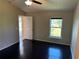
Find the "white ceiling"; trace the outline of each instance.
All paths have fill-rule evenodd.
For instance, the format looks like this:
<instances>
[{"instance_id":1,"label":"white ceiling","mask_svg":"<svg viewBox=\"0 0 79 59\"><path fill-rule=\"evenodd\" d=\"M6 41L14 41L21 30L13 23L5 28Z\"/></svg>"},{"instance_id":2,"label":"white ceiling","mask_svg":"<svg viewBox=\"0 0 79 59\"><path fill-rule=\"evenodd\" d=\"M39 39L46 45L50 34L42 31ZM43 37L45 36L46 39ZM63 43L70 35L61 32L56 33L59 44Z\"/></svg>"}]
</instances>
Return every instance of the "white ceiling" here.
<instances>
[{"instance_id":1,"label":"white ceiling","mask_svg":"<svg viewBox=\"0 0 79 59\"><path fill-rule=\"evenodd\" d=\"M24 2L26 1L24 0L9 0L9 2L10 2L17 7L26 12L33 12L40 11L44 10L42 11L51 10L74 10L75 7L78 1L79 0L35 0L41 2L42 4L41 5L34 3L29 7L26 6Z\"/></svg>"}]
</instances>

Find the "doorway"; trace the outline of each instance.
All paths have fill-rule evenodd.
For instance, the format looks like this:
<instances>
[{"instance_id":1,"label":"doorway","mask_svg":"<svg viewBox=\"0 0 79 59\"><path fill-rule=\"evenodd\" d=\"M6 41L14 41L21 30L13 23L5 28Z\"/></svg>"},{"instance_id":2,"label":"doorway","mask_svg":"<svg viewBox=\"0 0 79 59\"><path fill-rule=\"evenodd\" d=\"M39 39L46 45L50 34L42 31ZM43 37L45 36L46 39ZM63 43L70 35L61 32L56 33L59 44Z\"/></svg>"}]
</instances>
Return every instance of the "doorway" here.
<instances>
[{"instance_id":1,"label":"doorway","mask_svg":"<svg viewBox=\"0 0 79 59\"><path fill-rule=\"evenodd\" d=\"M18 22L19 22L18 26L19 24L19 40L21 37L22 40L27 39L32 40L33 38L33 23L32 16L19 16Z\"/></svg>"},{"instance_id":2,"label":"doorway","mask_svg":"<svg viewBox=\"0 0 79 59\"><path fill-rule=\"evenodd\" d=\"M28 42L33 39L33 21L31 16L19 16L19 18L18 18L18 24L19 26L18 27L19 27L19 52L20 52L20 56L21 56L21 58L24 58L24 55L29 55L29 53L31 53L31 48L30 48L32 43ZM27 54L25 53L26 50ZM26 43L28 43L26 44ZM27 39L28 39L28 40ZM24 40L25 40L25 41ZM26 41L27 40L27 41Z\"/></svg>"}]
</instances>

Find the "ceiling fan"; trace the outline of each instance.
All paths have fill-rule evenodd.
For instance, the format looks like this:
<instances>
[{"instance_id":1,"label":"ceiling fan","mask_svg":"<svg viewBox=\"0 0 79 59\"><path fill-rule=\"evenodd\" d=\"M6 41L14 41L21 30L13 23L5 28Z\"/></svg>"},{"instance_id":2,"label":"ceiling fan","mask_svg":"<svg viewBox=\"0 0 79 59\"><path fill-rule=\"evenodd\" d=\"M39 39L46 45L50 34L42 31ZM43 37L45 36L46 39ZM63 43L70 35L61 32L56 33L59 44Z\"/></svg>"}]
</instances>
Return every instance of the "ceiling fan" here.
<instances>
[{"instance_id":1,"label":"ceiling fan","mask_svg":"<svg viewBox=\"0 0 79 59\"><path fill-rule=\"evenodd\" d=\"M37 4L40 4L41 6L42 3L38 1L34 0L26 0L25 3L27 6L30 6L33 2Z\"/></svg>"}]
</instances>

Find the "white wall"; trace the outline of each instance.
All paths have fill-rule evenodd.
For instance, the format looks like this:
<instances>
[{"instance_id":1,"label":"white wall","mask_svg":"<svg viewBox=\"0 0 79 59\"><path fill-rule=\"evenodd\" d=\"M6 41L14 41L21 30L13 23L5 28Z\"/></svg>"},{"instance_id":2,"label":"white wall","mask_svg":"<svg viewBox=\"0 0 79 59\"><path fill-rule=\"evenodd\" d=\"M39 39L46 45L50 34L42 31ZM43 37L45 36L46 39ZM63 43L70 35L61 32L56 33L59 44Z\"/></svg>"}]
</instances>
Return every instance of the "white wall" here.
<instances>
[{"instance_id":1,"label":"white wall","mask_svg":"<svg viewBox=\"0 0 79 59\"><path fill-rule=\"evenodd\" d=\"M72 30L73 14L73 11L40 11L42 12L38 12L34 13L36 12L32 13L29 13L25 14L28 15L33 16L34 28L34 39L37 40L49 42L61 44L70 45L71 43L71 35L72 33L71 34ZM51 16L52 18L55 17L53 18L60 17L63 19L62 35L62 39L58 40L60 39L50 38L49 37L50 25L49 24L51 23L49 23Z\"/></svg>"},{"instance_id":2,"label":"white wall","mask_svg":"<svg viewBox=\"0 0 79 59\"><path fill-rule=\"evenodd\" d=\"M17 42L18 42L18 30L17 32L16 27L18 27L18 23L17 25L18 21L18 15L22 15L25 13L23 12L17 8L11 5L8 1L9 0L0 0L0 50L1 50L14 44Z\"/></svg>"},{"instance_id":3,"label":"white wall","mask_svg":"<svg viewBox=\"0 0 79 59\"><path fill-rule=\"evenodd\" d=\"M79 24L79 2L75 11L74 18L73 26L72 37L72 41L71 50L73 59L79 59L79 58L75 58L78 56L79 56L78 54L76 57L76 51L79 53L79 50L76 50L76 48L78 48L79 44L78 45L79 41L78 39L79 39L78 35L79 36L78 32L79 34L79 28L78 30Z\"/></svg>"}]
</instances>

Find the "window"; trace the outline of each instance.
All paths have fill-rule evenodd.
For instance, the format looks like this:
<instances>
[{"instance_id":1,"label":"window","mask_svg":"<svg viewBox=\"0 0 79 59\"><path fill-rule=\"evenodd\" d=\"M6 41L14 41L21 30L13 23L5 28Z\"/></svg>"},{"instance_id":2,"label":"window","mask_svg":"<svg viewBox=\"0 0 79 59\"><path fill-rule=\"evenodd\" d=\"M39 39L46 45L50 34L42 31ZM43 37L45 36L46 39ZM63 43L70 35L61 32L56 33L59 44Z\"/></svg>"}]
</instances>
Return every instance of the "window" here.
<instances>
[{"instance_id":1,"label":"window","mask_svg":"<svg viewBox=\"0 0 79 59\"><path fill-rule=\"evenodd\" d=\"M50 37L61 38L61 34L62 26L62 18L51 18L50 21Z\"/></svg>"}]
</instances>

